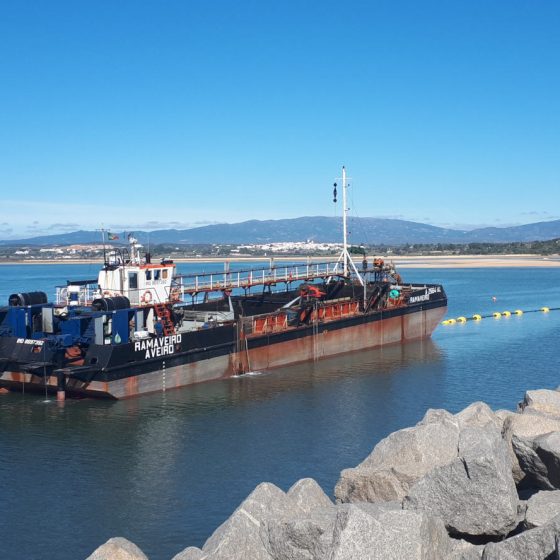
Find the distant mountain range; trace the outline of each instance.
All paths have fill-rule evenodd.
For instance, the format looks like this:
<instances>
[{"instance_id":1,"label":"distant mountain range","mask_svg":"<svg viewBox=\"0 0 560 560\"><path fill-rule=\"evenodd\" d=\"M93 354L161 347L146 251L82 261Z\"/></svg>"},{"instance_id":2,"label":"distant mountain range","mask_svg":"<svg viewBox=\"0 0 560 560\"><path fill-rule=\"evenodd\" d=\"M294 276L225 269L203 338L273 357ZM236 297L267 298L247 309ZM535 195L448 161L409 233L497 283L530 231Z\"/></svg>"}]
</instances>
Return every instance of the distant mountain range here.
<instances>
[{"instance_id":1,"label":"distant mountain range","mask_svg":"<svg viewBox=\"0 0 560 560\"><path fill-rule=\"evenodd\" d=\"M267 220L254 220L231 224L218 224L182 230L172 229L159 230L148 232L135 230L134 235L142 243L160 244L164 243L181 244L260 244L272 242L287 242L312 240L318 242L341 242L342 232L341 219L333 217L302 217L293 219ZM371 218L351 218L348 223L350 234L350 242L354 244L376 244L393 245L425 243L520 242L545 240L560 238L560 220L549 221L510 227L486 227L468 231L444 228L421 223L395 219ZM69 233L34 237L27 239L0 241L0 245L6 246L37 245L61 245L99 243L101 240L100 231L85 231L81 230ZM126 242L126 233L116 232L119 236L119 241Z\"/></svg>"}]
</instances>

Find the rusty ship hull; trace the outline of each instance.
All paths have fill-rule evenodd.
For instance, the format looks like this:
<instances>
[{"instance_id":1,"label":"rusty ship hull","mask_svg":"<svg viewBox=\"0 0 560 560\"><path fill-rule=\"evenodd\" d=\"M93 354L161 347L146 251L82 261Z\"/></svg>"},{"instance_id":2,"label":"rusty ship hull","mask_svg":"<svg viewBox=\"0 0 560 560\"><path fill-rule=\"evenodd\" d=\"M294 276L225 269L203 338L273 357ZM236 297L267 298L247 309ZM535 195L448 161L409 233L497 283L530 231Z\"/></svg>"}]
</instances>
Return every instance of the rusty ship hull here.
<instances>
[{"instance_id":1,"label":"rusty ship hull","mask_svg":"<svg viewBox=\"0 0 560 560\"><path fill-rule=\"evenodd\" d=\"M430 337L446 312L447 300L442 288L424 286L424 301L364 312L360 302L353 300L326 302L312 311L305 324L290 324L286 313L278 312L239 318L235 323L195 332L155 338L150 342L137 341L121 345L90 345L83 364L79 366L47 370L48 358L30 344L17 344L9 337L0 338L0 354L8 356L10 347L18 349L20 354L4 360L3 370L0 374L0 386L17 391L44 391L57 392L63 375L65 392L72 397L102 397L120 399L192 385L198 383L231 377L253 371L265 371L297 363L318 360L347 353Z\"/></svg>"}]
</instances>

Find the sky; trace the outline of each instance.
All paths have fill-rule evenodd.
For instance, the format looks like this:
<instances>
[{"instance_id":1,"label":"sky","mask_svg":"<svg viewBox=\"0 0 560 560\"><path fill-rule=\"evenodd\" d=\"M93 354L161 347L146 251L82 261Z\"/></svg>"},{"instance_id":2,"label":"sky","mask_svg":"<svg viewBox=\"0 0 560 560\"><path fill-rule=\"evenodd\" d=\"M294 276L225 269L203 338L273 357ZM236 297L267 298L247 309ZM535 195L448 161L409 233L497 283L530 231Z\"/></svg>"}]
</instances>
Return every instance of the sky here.
<instances>
[{"instance_id":1,"label":"sky","mask_svg":"<svg viewBox=\"0 0 560 560\"><path fill-rule=\"evenodd\" d=\"M0 6L0 239L104 227L114 230L184 228L214 223L340 214L342 204L332 204L332 184L346 165L350 179L349 200L350 216L399 218L447 227L502 226L560 219L560 2L556 0L399 0L281 0L58 1L4 0Z\"/></svg>"}]
</instances>

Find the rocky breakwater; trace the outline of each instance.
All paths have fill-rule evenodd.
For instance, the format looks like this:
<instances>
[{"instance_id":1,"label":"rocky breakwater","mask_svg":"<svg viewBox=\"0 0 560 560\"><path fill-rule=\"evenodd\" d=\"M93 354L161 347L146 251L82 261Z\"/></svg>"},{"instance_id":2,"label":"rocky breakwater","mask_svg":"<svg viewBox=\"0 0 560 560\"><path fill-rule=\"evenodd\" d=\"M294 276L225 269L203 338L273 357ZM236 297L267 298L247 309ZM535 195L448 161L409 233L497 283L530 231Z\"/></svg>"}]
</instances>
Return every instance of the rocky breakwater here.
<instances>
[{"instance_id":1,"label":"rocky breakwater","mask_svg":"<svg viewBox=\"0 0 560 560\"><path fill-rule=\"evenodd\" d=\"M190 546L176 555L173 560L528 560L560 559L560 391L536 390L527 392L517 411L492 411L485 403L475 403L455 415L443 410L430 410L416 426L397 431L381 441L361 464L343 471L335 488L333 503L313 479L300 480L286 492L269 483L261 483L210 537L201 549ZM124 539L112 539L95 551L87 560L145 560L146 556L132 543Z\"/></svg>"}]
</instances>

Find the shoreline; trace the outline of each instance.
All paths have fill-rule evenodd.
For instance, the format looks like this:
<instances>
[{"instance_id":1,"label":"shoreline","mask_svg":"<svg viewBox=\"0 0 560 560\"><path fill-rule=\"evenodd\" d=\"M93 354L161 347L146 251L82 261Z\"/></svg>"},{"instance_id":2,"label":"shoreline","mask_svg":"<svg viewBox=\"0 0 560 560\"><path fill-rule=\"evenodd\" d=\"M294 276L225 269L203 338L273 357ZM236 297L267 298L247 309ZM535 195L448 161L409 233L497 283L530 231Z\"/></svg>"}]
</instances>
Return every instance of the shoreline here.
<instances>
[{"instance_id":1,"label":"shoreline","mask_svg":"<svg viewBox=\"0 0 560 560\"><path fill-rule=\"evenodd\" d=\"M422 256L416 255L385 258L386 261L391 262L398 268L406 269L421 268L518 268L529 267L542 268L546 267L551 268L560 267L560 256L546 257L535 255L527 254L525 255L438 255ZM212 263L235 262L270 263L271 257L188 257L173 259L175 263L199 263L203 264ZM0 261L0 266L19 265L75 265L92 264L101 265L103 261L94 259L83 259L61 260L39 259L37 260L16 260L8 262ZM308 257L296 257L274 256L275 263L290 262L305 262ZM336 258L316 257L309 257L309 262L334 262ZM361 267L361 259L355 259L356 266ZM370 262L373 256L368 256Z\"/></svg>"}]
</instances>

